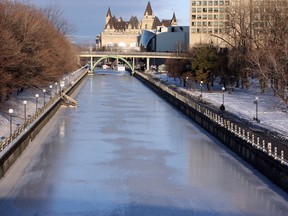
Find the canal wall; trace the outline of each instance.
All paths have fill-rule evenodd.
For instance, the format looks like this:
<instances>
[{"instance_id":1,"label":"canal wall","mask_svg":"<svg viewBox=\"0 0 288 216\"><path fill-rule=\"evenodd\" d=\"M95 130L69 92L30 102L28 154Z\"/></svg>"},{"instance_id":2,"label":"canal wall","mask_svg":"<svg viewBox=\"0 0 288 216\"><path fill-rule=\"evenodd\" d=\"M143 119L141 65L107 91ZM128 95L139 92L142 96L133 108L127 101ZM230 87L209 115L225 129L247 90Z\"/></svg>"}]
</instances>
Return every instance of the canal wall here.
<instances>
[{"instance_id":1,"label":"canal wall","mask_svg":"<svg viewBox=\"0 0 288 216\"><path fill-rule=\"evenodd\" d=\"M263 139L261 143L259 137L255 137L252 131L245 130L231 120L224 119L224 118L210 110L206 107L182 95L160 82L142 73L135 71L135 77L142 82L167 101L215 137L230 149L236 153L242 158L274 183L287 192L288 192L288 165L284 157L284 151L282 150L279 152L276 146L273 146L272 143L268 143Z\"/></svg>"},{"instance_id":2,"label":"canal wall","mask_svg":"<svg viewBox=\"0 0 288 216\"><path fill-rule=\"evenodd\" d=\"M59 94L55 95L46 105L41 108L22 125L15 130L12 136L8 138L0 145L1 149L0 156L0 178L3 177L10 167L14 164L17 159L27 147L31 141L33 141L42 129L58 110L62 103L63 98L61 96L60 91ZM85 78L88 73L89 72L85 71L78 76L77 76L65 87L61 91L67 95L71 95L74 91L80 85L81 81Z\"/></svg>"}]
</instances>

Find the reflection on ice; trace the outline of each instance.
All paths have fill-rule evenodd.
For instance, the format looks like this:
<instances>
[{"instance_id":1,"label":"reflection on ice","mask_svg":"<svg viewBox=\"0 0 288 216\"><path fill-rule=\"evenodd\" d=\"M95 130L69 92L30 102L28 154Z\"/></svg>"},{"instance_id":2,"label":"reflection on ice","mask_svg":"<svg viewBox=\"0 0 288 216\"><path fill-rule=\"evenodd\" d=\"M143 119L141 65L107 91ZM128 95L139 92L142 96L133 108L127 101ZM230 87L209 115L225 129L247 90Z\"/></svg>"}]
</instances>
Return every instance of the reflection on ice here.
<instances>
[{"instance_id":1,"label":"reflection on ice","mask_svg":"<svg viewBox=\"0 0 288 216\"><path fill-rule=\"evenodd\" d=\"M98 75L106 75L121 76L129 76L130 74L131 73L125 70L121 71L123 70L111 70L107 69L109 70L105 69L97 69L93 71L95 72L94 73Z\"/></svg>"}]
</instances>

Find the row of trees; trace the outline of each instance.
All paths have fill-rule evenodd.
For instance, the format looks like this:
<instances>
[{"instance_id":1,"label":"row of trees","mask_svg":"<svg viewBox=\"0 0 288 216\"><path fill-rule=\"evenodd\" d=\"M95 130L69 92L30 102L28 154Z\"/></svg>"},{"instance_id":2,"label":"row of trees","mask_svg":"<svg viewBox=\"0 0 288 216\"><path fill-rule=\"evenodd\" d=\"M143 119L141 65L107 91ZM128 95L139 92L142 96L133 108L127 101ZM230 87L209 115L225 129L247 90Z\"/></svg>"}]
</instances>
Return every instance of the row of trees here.
<instances>
[{"instance_id":1,"label":"row of trees","mask_svg":"<svg viewBox=\"0 0 288 216\"><path fill-rule=\"evenodd\" d=\"M260 84L262 93L268 88L272 88L275 95L287 102L288 68L288 5L287 1L257 1L257 6L252 2L248 1L246 5L244 1L236 4L229 9L227 13L228 21L226 23L223 35L211 35L221 39L226 45L226 47L219 47L212 44L200 44L194 47L187 55L186 60L170 61L167 62L168 70L177 72L169 75L183 78L188 77L196 82L202 80L206 83L209 89L215 77L220 77L222 85L236 86L249 89L249 82L250 78L258 78L261 85ZM184 69L179 69L179 65L175 68L176 63L180 63Z\"/></svg>"},{"instance_id":2,"label":"row of trees","mask_svg":"<svg viewBox=\"0 0 288 216\"><path fill-rule=\"evenodd\" d=\"M38 9L29 3L23 3L12 1L0 0L0 90L0 103L12 93L17 90L25 88L36 87L40 87L59 80L64 74L73 70L77 67L77 55L76 50L67 37L71 29L62 17L60 12L56 8L42 9Z\"/></svg>"}]
</instances>

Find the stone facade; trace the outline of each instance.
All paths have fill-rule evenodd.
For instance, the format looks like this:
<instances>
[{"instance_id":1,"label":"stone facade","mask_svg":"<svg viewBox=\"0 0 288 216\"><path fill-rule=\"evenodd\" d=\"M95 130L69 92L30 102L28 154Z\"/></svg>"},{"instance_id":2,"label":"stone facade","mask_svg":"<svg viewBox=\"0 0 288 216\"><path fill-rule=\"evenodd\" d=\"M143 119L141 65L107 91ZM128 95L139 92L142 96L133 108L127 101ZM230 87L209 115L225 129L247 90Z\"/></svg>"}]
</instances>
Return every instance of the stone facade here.
<instances>
[{"instance_id":1,"label":"stone facade","mask_svg":"<svg viewBox=\"0 0 288 216\"><path fill-rule=\"evenodd\" d=\"M106 17L104 30L100 36L100 43L101 47L115 47L128 49L127 48L135 49L139 48L139 42L142 30L156 31L158 26L162 26L169 27L167 26L177 25L176 17L174 12L172 20L164 20L160 21L158 17L154 15L150 2L148 2L146 9L144 13L143 17L139 23L137 17L132 16L129 21L124 21L121 17L117 18L112 15L110 7L108 9Z\"/></svg>"}]
</instances>

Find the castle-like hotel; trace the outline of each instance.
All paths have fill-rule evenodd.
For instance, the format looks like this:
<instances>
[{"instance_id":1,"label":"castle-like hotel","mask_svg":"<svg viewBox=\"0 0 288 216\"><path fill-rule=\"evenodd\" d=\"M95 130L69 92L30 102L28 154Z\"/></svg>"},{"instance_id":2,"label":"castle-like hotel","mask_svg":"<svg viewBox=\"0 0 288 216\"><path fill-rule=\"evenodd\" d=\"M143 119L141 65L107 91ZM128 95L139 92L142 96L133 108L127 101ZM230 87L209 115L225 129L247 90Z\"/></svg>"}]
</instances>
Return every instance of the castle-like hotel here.
<instances>
[{"instance_id":1,"label":"castle-like hotel","mask_svg":"<svg viewBox=\"0 0 288 216\"><path fill-rule=\"evenodd\" d=\"M172 18L168 20L164 20L160 21L158 17L154 15L150 2L148 2L147 7L140 22L136 16L132 16L129 21L124 21L121 17L117 18L112 15L110 7L109 7L107 12L104 30L101 34L100 39L101 43L101 47L109 47L135 48L143 46L147 46L149 42L147 40L144 44L140 44L142 39L142 43L144 39L140 37L145 33L142 32L149 32L154 35L160 32L169 32L169 29L175 33L177 29L177 20L174 12ZM156 44L149 47L153 46L155 50Z\"/></svg>"}]
</instances>

